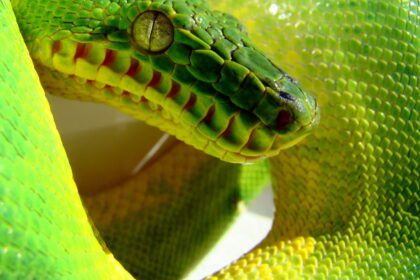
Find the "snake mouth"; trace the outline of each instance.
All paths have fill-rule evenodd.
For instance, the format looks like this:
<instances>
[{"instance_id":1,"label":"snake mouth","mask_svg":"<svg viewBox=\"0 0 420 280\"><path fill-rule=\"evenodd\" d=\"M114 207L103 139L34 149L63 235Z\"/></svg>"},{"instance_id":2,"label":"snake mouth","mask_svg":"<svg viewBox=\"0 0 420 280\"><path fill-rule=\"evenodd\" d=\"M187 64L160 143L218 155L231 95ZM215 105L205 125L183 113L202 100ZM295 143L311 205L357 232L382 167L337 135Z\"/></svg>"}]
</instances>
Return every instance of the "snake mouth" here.
<instances>
[{"instance_id":1,"label":"snake mouth","mask_svg":"<svg viewBox=\"0 0 420 280\"><path fill-rule=\"evenodd\" d=\"M153 69L149 62L140 60L128 52L123 52L88 43L75 42L70 40L54 41L45 42L45 38L41 45L49 46L49 51L41 50L36 57L39 62L37 66L44 87L52 94L73 99L103 103L111 106L151 125L156 126L183 141L209 154L230 162L254 162L269 155L276 138L276 134L245 111L237 110L226 100L221 99L216 102L210 97L201 95L195 92L192 86L186 87L173 79L169 74Z\"/></svg>"},{"instance_id":2,"label":"snake mouth","mask_svg":"<svg viewBox=\"0 0 420 280\"><path fill-rule=\"evenodd\" d=\"M290 142L296 142L291 138L301 138L294 135L281 135L247 111L239 108L230 102L228 98L216 92L212 95L204 94L199 90L200 83L183 84L177 77L182 76L183 66L176 65L172 72L158 69L148 57L140 57L131 50L114 50L106 44L77 42L70 39L58 40L43 38L35 46L34 58L38 61L37 66L44 87L52 94L68 98L107 104L117 109L173 135L200 150L226 161L238 163L254 162L266 157L275 155Z\"/></svg>"},{"instance_id":3,"label":"snake mouth","mask_svg":"<svg viewBox=\"0 0 420 280\"><path fill-rule=\"evenodd\" d=\"M92 80L87 80L74 75L68 75L53 71L44 67L37 65L40 76L44 81L59 80L72 80L72 88L78 91L84 90L86 94L82 95L75 95L66 89L49 86L50 82L45 85L46 89L56 95L71 99L101 103L110 105L125 113L131 115L135 118L140 119L153 126L157 126L161 128L165 131L175 135L178 139L220 159L234 163L253 163L276 153L274 150L270 153L266 151L259 156L253 146L256 135L261 128L257 124L251 131L249 137L242 140L237 140L243 142L239 149L226 150L218 143L225 142L236 144L240 142L234 142L230 139L233 127L239 122L241 122L241 115L237 114L230 118L229 124L216 139L210 139L203 136L197 126L187 128L185 134L177 133L177 131L170 131L167 126L176 128L181 125L177 118L166 112L164 106L155 103L144 96L139 96L128 91ZM207 112L206 117L199 124L205 124L213 113L215 107ZM196 97L191 97L184 108L184 110L191 106ZM277 138L272 138L273 146ZM162 128L162 124L167 127Z\"/></svg>"}]
</instances>

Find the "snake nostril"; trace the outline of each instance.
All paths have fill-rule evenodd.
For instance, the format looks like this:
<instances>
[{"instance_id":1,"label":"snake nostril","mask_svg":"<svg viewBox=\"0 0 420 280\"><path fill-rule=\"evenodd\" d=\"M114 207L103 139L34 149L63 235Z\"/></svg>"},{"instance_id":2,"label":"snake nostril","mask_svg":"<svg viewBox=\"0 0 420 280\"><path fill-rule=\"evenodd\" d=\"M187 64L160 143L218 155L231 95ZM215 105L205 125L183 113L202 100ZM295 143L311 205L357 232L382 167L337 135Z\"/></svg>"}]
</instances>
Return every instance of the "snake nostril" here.
<instances>
[{"instance_id":1,"label":"snake nostril","mask_svg":"<svg viewBox=\"0 0 420 280\"><path fill-rule=\"evenodd\" d=\"M288 124L290 124L293 120L292 115L289 111L285 110L281 110L278 115L277 118L276 123L276 127L278 130L282 130L286 128Z\"/></svg>"},{"instance_id":2,"label":"snake nostril","mask_svg":"<svg viewBox=\"0 0 420 280\"><path fill-rule=\"evenodd\" d=\"M279 92L278 92L280 97L282 97L282 98L290 101L294 101L296 100L295 97L294 97L291 95L285 92L281 91Z\"/></svg>"}]
</instances>

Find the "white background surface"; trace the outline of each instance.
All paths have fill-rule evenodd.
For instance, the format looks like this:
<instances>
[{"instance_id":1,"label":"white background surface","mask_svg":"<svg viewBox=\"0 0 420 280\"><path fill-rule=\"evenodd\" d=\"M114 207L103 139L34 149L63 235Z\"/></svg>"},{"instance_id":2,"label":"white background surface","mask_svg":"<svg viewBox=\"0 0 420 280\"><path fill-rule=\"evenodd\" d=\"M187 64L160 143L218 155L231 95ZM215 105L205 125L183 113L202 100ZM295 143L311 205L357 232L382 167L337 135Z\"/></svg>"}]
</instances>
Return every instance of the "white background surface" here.
<instances>
[{"instance_id":1,"label":"white background surface","mask_svg":"<svg viewBox=\"0 0 420 280\"><path fill-rule=\"evenodd\" d=\"M133 170L162 137L164 133L155 128L150 127L138 121L107 106L90 103L68 100L52 96L48 96L53 114L71 163L77 185L81 193L90 193L102 188L107 184L111 185L130 175ZM219 270L250 250L263 239L271 228L273 216L273 199L271 188L267 187L258 199L239 217L231 228L195 269L189 273L185 280L198 280Z\"/></svg>"}]
</instances>

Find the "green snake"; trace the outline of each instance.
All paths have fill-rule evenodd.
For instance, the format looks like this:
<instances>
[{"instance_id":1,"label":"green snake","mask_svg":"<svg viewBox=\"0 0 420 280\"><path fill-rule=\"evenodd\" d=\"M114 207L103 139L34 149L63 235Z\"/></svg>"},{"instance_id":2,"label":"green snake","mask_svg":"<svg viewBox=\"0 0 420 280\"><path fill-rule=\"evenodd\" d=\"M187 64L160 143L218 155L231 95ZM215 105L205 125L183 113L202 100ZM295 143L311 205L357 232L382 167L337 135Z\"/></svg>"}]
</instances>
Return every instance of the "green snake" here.
<instances>
[{"instance_id":1,"label":"green snake","mask_svg":"<svg viewBox=\"0 0 420 280\"><path fill-rule=\"evenodd\" d=\"M417 1L287 0L211 1L211 7L204 1L136 1L84 0L48 1L0 0L0 37L2 44L0 64L0 279L179 279L203 256L234 219L242 202L251 200L270 176L275 196L276 215L271 232L255 249L208 279L418 279L420 267L419 215L420 211L418 158L420 126L418 101L419 93L420 6ZM80 197L43 91L68 98L104 103L168 132L189 145L177 144L149 167L113 188Z\"/></svg>"}]
</instances>

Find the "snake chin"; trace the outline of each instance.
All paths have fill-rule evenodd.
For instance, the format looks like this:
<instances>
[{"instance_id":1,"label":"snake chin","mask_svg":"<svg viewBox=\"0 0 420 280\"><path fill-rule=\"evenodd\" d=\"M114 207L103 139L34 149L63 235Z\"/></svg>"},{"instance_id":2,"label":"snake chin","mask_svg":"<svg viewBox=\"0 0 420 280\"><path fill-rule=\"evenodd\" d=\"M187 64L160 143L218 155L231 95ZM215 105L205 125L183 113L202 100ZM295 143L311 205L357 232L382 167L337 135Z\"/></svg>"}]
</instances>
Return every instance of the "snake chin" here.
<instances>
[{"instance_id":1,"label":"snake chin","mask_svg":"<svg viewBox=\"0 0 420 280\"><path fill-rule=\"evenodd\" d=\"M320 113L316 113L310 123L304 125L296 132L290 135L277 134L264 125L256 123L251 127L249 136L242 139L233 138L237 131L238 124L243 122L244 115L237 114L232 117L227 125L217 138L206 137L200 130L200 125L192 126L182 121L181 112L175 115L164 108L163 103L157 104L144 95L135 94L126 90L96 81L87 79L74 75L64 74L36 63L36 67L44 87L50 94L69 99L99 103L109 105L124 113L130 114L133 118L142 120L150 125L155 126L194 147L222 160L233 163L252 163L257 162L265 158L275 156L282 150L290 147L301 141L305 137L318 125ZM230 144L230 149L225 148ZM206 123L202 121L200 124Z\"/></svg>"}]
</instances>

